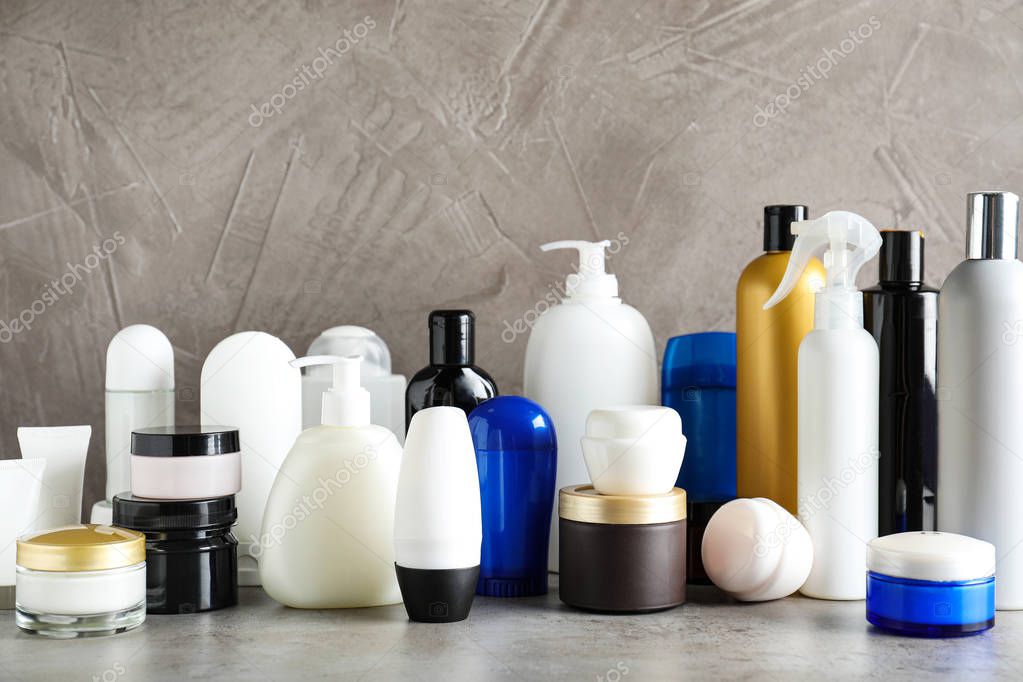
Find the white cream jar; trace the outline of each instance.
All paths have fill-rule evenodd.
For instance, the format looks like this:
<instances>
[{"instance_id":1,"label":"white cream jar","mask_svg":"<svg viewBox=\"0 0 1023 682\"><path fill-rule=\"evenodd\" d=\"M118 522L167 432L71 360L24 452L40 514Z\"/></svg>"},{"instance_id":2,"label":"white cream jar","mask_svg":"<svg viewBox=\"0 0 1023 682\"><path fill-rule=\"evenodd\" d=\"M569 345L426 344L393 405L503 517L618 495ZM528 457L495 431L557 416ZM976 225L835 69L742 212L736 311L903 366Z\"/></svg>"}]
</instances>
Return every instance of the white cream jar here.
<instances>
[{"instance_id":1,"label":"white cream jar","mask_svg":"<svg viewBox=\"0 0 1023 682\"><path fill-rule=\"evenodd\" d=\"M82 524L34 533L20 538L17 543L16 594L16 623L25 632L60 638L112 634L136 627L145 620L146 606L145 536L135 531L109 526Z\"/></svg>"},{"instance_id":2,"label":"white cream jar","mask_svg":"<svg viewBox=\"0 0 1023 682\"><path fill-rule=\"evenodd\" d=\"M199 426L173 426L139 429L131 433L131 493L137 497L166 500L204 499L225 497L239 493L241 486L241 460L239 431L232 427L203 425Z\"/></svg>"}]
</instances>

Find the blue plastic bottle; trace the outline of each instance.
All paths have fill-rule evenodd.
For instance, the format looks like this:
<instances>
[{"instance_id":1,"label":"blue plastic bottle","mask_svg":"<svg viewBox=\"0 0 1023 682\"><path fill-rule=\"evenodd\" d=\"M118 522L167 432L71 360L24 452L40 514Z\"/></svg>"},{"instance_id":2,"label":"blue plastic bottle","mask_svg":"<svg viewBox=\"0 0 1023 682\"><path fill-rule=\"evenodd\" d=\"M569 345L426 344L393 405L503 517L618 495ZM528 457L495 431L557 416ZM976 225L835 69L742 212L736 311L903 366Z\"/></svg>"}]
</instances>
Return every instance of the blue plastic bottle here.
<instances>
[{"instance_id":1,"label":"blue plastic bottle","mask_svg":"<svg viewBox=\"0 0 1023 682\"><path fill-rule=\"evenodd\" d=\"M687 438L686 455L676 485L686 490L689 502L719 502L731 500L736 497L736 334L728 332L705 332L673 337L667 342L662 371L662 404L676 410L681 415L683 431Z\"/></svg>"},{"instance_id":2,"label":"blue plastic bottle","mask_svg":"<svg viewBox=\"0 0 1023 682\"><path fill-rule=\"evenodd\" d=\"M469 417L469 424L475 446L481 493L483 529L482 552L477 594L496 597L520 597L547 594L548 547L555 488L557 457L556 435L550 417L538 403L516 396L502 396L490 399L473 410Z\"/></svg>"}]
</instances>

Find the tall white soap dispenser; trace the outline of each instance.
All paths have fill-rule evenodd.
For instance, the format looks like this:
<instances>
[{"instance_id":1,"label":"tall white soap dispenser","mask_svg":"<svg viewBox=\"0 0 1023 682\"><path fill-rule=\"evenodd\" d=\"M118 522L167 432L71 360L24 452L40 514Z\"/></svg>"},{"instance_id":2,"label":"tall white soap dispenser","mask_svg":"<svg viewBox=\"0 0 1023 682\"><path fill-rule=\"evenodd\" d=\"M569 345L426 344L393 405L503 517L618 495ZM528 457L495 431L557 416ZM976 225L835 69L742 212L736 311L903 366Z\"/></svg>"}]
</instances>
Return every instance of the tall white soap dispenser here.
<instances>
[{"instance_id":1,"label":"tall white soap dispenser","mask_svg":"<svg viewBox=\"0 0 1023 682\"><path fill-rule=\"evenodd\" d=\"M528 341L525 358L524 395L542 405L552 418L558 438L556 489L587 482L589 478L581 450L587 416L594 409L625 405L659 405L657 358L651 329L643 315L618 297L617 276L605 272L605 250L612 242L562 241L544 244L541 250L576 249L579 253L578 272L567 275L564 300L545 311L537 320ZM558 571L558 515L555 510L552 520L549 569Z\"/></svg>"},{"instance_id":2,"label":"tall white soap dispenser","mask_svg":"<svg viewBox=\"0 0 1023 682\"><path fill-rule=\"evenodd\" d=\"M938 412L938 467L937 522L939 530L968 535L994 544L997 554L997 586L994 603L998 610L1023 610L1023 428L1021 405L1023 386L1023 264L1017 258L1017 232L1019 220L1019 196L1010 192L979 192L968 195L966 258L946 278L939 297L937 382Z\"/></svg>"},{"instance_id":3,"label":"tall white soap dispenser","mask_svg":"<svg viewBox=\"0 0 1023 682\"><path fill-rule=\"evenodd\" d=\"M393 534L394 514L402 452L393 433L370 422L371 401L369 392L360 386L360 357L308 356L291 362L296 367L333 365L333 386L322 393L321 423L302 432L285 459L270 491L262 526L259 563L262 584L268 595L282 604L296 608L359 608L401 603L402 599L395 574Z\"/></svg>"},{"instance_id":4,"label":"tall white soap dispenser","mask_svg":"<svg viewBox=\"0 0 1023 682\"><path fill-rule=\"evenodd\" d=\"M799 347L797 392L798 428L798 515L811 537L814 549L812 570L800 591L811 598L855 601L866 597L866 546L878 533L878 427L879 349L874 339L863 327L862 293L855 288L856 275L862 266L879 252L882 241L878 230L863 217L847 211L832 211L817 219L792 223L792 233L798 235L782 282L763 308L775 306L791 292L803 271L818 252L825 249L826 285L815 297L814 328L804 338Z\"/></svg>"}]
</instances>

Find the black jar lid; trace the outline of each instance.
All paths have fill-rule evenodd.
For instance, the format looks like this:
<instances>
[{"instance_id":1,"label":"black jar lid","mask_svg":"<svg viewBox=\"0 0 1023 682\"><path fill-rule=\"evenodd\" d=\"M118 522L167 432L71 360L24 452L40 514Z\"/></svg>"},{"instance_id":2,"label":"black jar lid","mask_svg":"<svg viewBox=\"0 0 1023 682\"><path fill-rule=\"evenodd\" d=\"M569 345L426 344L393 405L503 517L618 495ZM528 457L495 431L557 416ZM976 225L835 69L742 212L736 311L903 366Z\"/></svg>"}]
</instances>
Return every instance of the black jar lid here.
<instances>
[{"instance_id":1,"label":"black jar lid","mask_svg":"<svg viewBox=\"0 0 1023 682\"><path fill-rule=\"evenodd\" d=\"M226 426L202 425L187 425L185 426L169 426L145 428L133 431L131 435L131 454L141 456L166 457L197 456L215 455L240 452L240 440L238 428Z\"/></svg>"},{"instance_id":2,"label":"black jar lid","mask_svg":"<svg viewBox=\"0 0 1023 682\"><path fill-rule=\"evenodd\" d=\"M113 525L139 531L205 530L230 527L237 520L237 511L233 495L209 499L183 500L161 500L141 498L126 492L115 495L113 501Z\"/></svg>"}]
</instances>

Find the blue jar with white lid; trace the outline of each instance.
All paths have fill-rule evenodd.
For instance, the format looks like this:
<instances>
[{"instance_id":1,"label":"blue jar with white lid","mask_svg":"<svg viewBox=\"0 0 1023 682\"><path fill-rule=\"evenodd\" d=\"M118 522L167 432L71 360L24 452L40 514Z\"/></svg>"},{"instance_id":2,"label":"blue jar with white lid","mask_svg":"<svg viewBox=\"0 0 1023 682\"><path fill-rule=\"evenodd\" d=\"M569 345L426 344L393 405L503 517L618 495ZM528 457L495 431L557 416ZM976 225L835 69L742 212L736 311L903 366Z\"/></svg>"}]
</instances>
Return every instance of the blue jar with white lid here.
<instances>
[{"instance_id":1,"label":"blue jar with white lid","mask_svg":"<svg viewBox=\"0 0 1023 682\"><path fill-rule=\"evenodd\" d=\"M736 498L736 335L731 332L704 332L673 337L667 342L662 369L662 404L678 411L682 421L682 428L687 440L687 448L676 486L685 489L691 503L713 502L720 503Z\"/></svg>"},{"instance_id":2,"label":"blue jar with white lid","mask_svg":"<svg viewBox=\"0 0 1023 682\"><path fill-rule=\"evenodd\" d=\"M867 545L867 620L877 627L896 634L935 638L971 635L990 629L995 624L995 578L996 556L994 545L971 537L944 532L906 532L873 539Z\"/></svg>"},{"instance_id":3,"label":"blue jar with white lid","mask_svg":"<svg viewBox=\"0 0 1023 682\"><path fill-rule=\"evenodd\" d=\"M480 487L483 531L480 570L476 594L497 597L521 597L547 594L547 583L549 538L554 501L557 464L557 439L551 418L539 404L520 396L499 396L486 401L475 408L467 418L476 453Z\"/></svg>"}]
</instances>

